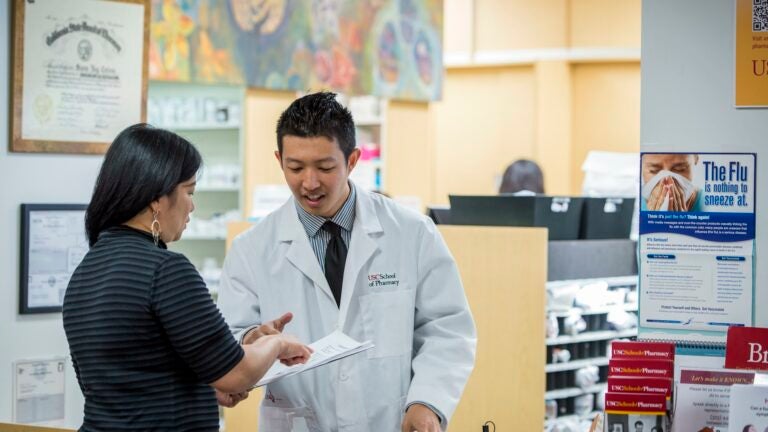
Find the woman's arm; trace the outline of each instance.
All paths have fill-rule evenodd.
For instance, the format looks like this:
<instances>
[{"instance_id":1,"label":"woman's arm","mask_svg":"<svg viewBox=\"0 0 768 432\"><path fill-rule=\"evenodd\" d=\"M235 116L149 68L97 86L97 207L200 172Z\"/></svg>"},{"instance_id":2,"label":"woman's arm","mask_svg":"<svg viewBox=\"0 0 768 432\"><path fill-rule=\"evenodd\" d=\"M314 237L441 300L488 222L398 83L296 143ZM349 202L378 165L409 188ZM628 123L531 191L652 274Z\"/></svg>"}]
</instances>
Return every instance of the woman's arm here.
<instances>
[{"instance_id":1,"label":"woman's arm","mask_svg":"<svg viewBox=\"0 0 768 432\"><path fill-rule=\"evenodd\" d=\"M244 355L238 364L222 377L210 384L215 389L225 393L237 393L250 390L266 373L277 359L287 365L291 365L299 363L304 363L308 360L311 353L310 348L288 336L280 334L264 336L258 339L254 343L242 346Z\"/></svg>"}]
</instances>

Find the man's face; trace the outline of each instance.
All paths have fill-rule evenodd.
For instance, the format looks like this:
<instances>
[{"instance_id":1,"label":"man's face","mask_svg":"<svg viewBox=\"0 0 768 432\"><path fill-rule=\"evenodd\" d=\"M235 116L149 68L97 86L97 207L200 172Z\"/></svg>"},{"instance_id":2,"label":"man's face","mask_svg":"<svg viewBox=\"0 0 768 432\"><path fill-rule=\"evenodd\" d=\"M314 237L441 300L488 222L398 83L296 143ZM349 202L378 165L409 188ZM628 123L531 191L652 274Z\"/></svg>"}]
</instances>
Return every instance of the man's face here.
<instances>
[{"instance_id":1,"label":"man's face","mask_svg":"<svg viewBox=\"0 0 768 432\"><path fill-rule=\"evenodd\" d=\"M333 217L343 204L349 193L348 177L358 161L360 150L355 149L346 162L337 140L320 136L303 138L296 136L288 135L283 137L282 144L282 154L274 152L284 173L285 179L295 198L304 209L311 214L327 218Z\"/></svg>"},{"instance_id":2,"label":"man's face","mask_svg":"<svg viewBox=\"0 0 768 432\"><path fill-rule=\"evenodd\" d=\"M635 425L635 432L642 432L643 430L643 425L640 423L636 424Z\"/></svg>"},{"instance_id":3,"label":"man's face","mask_svg":"<svg viewBox=\"0 0 768 432\"><path fill-rule=\"evenodd\" d=\"M645 154L642 158L642 171L643 183L647 183L650 179L660 171L667 170L681 175L689 180L692 180L692 169L696 161L696 156L689 154Z\"/></svg>"}]
</instances>

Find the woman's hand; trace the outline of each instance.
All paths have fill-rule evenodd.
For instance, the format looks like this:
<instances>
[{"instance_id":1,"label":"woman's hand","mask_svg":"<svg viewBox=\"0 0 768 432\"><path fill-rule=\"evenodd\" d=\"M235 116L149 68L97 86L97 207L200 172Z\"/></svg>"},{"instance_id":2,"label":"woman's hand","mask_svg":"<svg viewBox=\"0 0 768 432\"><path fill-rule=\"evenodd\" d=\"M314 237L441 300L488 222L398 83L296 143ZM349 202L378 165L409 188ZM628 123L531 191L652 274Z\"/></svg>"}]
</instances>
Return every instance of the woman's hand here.
<instances>
[{"instance_id":1,"label":"woman's hand","mask_svg":"<svg viewBox=\"0 0 768 432\"><path fill-rule=\"evenodd\" d=\"M311 348L300 342L295 337L288 335L281 334L275 336L280 338L281 346L280 353L277 355L280 362L288 366L307 362L313 352Z\"/></svg>"},{"instance_id":2,"label":"woman's hand","mask_svg":"<svg viewBox=\"0 0 768 432\"><path fill-rule=\"evenodd\" d=\"M219 405L224 407L231 408L235 406L243 400L248 398L249 394L248 392L234 393L225 393L218 390L215 390L216 397Z\"/></svg>"}]
</instances>

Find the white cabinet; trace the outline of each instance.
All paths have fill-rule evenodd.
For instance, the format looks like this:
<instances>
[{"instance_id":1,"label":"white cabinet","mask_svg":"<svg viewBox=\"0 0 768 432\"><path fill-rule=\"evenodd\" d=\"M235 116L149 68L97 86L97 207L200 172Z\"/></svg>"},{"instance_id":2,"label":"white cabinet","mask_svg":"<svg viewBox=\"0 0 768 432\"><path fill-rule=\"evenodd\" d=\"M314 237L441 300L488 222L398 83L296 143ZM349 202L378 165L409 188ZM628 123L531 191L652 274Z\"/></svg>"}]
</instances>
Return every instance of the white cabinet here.
<instances>
[{"instance_id":1,"label":"white cabinet","mask_svg":"<svg viewBox=\"0 0 768 432\"><path fill-rule=\"evenodd\" d=\"M169 244L170 249L184 253L201 272L211 290L215 294L225 253L226 227L228 222L242 219L243 133L241 129L244 92L243 87L223 86L211 86L157 82L152 81L149 86L148 103L148 122L155 126L171 130L188 139L200 152L203 158L203 166L199 174L194 200L196 208L190 217L190 221L180 241Z\"/></svg>"},{"instance_id":2,"label":"white cabinet","mask_svg":"<svg viewBox=\"0 0 768 432\"><path fill-rule=\"evenodd\" d=\"M382 191L384 171L383 161L386 101L373 96L357 96L346 98L339 96L340 102L346 105L352 113L355 122L357 147L361 150L361 157L350 177L355 184L364 189L374 191Z\"/></svg>"}]
</instances>

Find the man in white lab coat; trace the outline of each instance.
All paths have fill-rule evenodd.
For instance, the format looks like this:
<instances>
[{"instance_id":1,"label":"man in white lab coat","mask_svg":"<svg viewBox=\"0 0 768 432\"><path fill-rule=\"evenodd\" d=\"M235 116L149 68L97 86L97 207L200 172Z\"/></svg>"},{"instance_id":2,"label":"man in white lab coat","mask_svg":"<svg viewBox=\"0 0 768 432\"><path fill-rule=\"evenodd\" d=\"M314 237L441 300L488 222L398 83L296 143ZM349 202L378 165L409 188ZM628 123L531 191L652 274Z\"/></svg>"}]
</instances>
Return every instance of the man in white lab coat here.
<instances>
[{"instance_id":1,"label":"man in white lab coat","mask_svg":"<svg viewBox=\"0 0 768 432\"><path fill-rule=\"evenodd\" d=\"M294 101L280 117L277 128L278 148L275 154L294 197L235 240L226 258L218 304L234 334L245 343L281 329L290 321L288 332L309 343L339 329L358 341L372 340L375 348L316 369L268 384L261 408L260 431L432 432L446 429L475 363L476 331L456 265L436 227L424 216L399 206L386 197L357 188L348 179L361 153L355 146L355 131L351 114L336 101L333 93L314 93Z\"/></svg>"}]
</instances>

